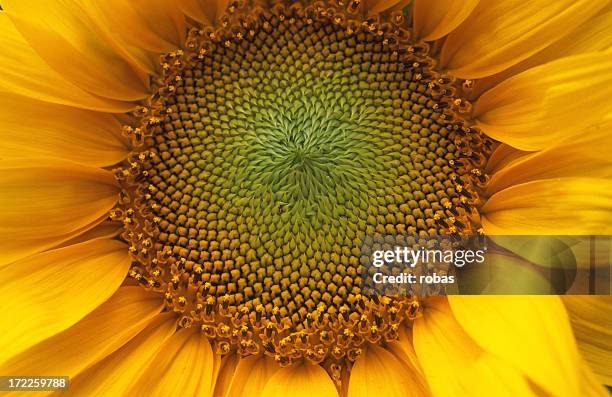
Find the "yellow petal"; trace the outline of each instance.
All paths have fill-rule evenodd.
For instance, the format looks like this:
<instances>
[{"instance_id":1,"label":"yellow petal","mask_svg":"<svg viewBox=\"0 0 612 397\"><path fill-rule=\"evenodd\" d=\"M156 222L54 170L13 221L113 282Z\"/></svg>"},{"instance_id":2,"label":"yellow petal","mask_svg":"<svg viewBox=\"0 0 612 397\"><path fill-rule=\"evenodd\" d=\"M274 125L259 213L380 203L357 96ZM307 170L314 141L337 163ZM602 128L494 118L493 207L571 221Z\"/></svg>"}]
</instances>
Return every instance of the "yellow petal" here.
<instances>
[{"instance_id":1,"label":"yellow petal","mask_svg":"<svg viewBox=\"0 0 612 397\"><path fill-rule=\"evenodd\" d=\"M512 76L539 65L564 57L591 52L604 51L612 48L612 12L608 11L590 19L569 34L562 37L557 41L536 54L517 64L492 76L477 80L474 85L473 94L476 97L503 81Z\"/></svg>"},{"instance_id":2,"label":"yellow petal","mask_svg":"<svg viewBox=\"0 0 612 397\"><path fill-rule=\"evenodd\" d=\"M59 248L92 240L103 239L111 239L118 236L124 229L122 224L117 222L109 221L105 221L84 233L70 240L64 242L56 246L55 248Z\"/></svg>"},{"instance_id":3,"label":"yellow petal","mask_svg":"<svg viewBox=\"0 0 612 397\"><path fill-rule=\"evenodd\" d=\"M582 366L582 375L583 379L582 386L582 394L580 394L584 396L597 397L609 397L610 393L605 385L601 384L585 362Z\"/></svg>"},{"instance_id":4,"label":"yellow petal","mask_svg":"<svg viewBox=\"0 0 612 397\"><path fill-rule=\"evenodd\" d=\"M487 200L481 210L483 228L486 234L508 235L513 234L569 235L608 234L612 233L612 181L608 179L586 178L561 178L534 181L513 186L496 193Z\"/></svg>"},{"instance_id":5,"label":"yellow petal","mask_svg":"<svg viewBox=\"0 0 612 397\"><path fill-rule=\"evenodd\" d=\"M124 159L128 152L127 146L117 137L121 130L120 124L111 115L42 102L10 94L0 93L0 128L3 132L3 138L0 142L0 158L5 159L28 158L32 160L47 157L53 157L93 166L107 166L115 164Z\"/></svg>"},{"instance_id":6,"label":"yellow petal","mask_svg":"<svg viewBox=\"0 0 612 397\"><path fill-rule=\"evenodd\" d=\"M164 313L156 317L147 327L124 346L97 364L83 372L75 378L70 380L70 394L77 396L122 396L132 385L135 379L139 377L141 372L149 365L154 356L168 339L175 332L176 324L176 316L172 313ZM58 392L52 396L60 397L66 393Z\"/></svg>"},{"instance_id":7,"label":"yellow petal","mask_svg":"<svg viewBox=\"0 0 612 397\"><path fill-rule=\"evenodd\" d=\"M366 347L355 363L351 371L348 389L348 397L366 397L376 395L394 397L401 397L405 396L409 393L414 396L427 396L429 394L419 375L413 368L408 366L408 358L398 359L395 355L383 348L375 345ZM401 354L399 350L395 352Z\"/></svg>"},{"instance_id":8,"label":"yellow petal","mask_svg":"<svg viewBox=\"0 0 612 397\"><path fill-rule=\"evenodd\" d=\"M503 143L499 145L494 149L487 161L486 167L485 169L486 173L490 175L505 167L523 157L532 153L533 152L521 151L510 146Z\"/></svg>"},{"instance_id":9,"label":"yellow petal","mask_svg":"<svg viewBox=\"0 0 612 397\"><path fill-rule=\"evenodd\" d=\"M73 326L33 346L10 359L0 366L0 373L17 373L25 375L54 375L61 374L72 378L87 368L103 359L124 345L149 324L162 308L163 302L159 295L146 291L142 287L122 287L108 300Z\"/></svg>"},{"instance_id":10,"label":"yellow petal","mask_svg":"<svg viewBox=\"0 0 612 397\"><path fill-rule=\"evenodd\" d=\"M526 71L505 81L483 94L475 104L474 117L477 125L489 136L522 150L540 150L583 131L589 126L599 123L612 109L612 51L585 54L564 58Z\"/></svg>"},{"instance_id":11,"label":"yellow petal","mask_svg":"<svg viewBox=\"0 0 612 397\"><path fill-rule=\"evenodd\" d=\"M204 7L201 0L177 0L179 6L182 12L186 15L197 21L209 24L212 24L212 22L208 20L208 17L204 11Z\"/></svg>"},{"instance_id":12,"label":"yellow petal","mask_svg":"<svg viewBox=\"0 0 612 397\"><path fill-rule=\"evenodd\" d=\"M367 12L370 15L374 15L379 13L401 9L409 4L412 0L369 0L365 2L366 6Z\"/></svg>"},{"instance_id":13,"label":"yellow petal","mask_svg":"<svg viewBox=\"0 0 612 397\"><path fill-rule=\"evenodd\" d=\"M612 297L608 296L564 296L562 299L570 315L571 322L578 344L579 349L595 373L599 378L602 384L612 385L612 357L610 353L612 350Z\"/></svg>"},{"instance_id":14,"label":"yellow petal","mask_svg":"<svg viewBox=\"0 0 612 397\"><path fill-rule=\"evenodd\" d=\"M136 72L127 61L119 56L102 32L97 28L94 20L87 15L77 0L50 0L43 3L37 0L3 0L4 11L14 23L17 29L34 49L50 66L67 79L82 88L96 95L117 100L130 101L144 99L147 95L146 87Z\"/></svg>"},{"instance_id":15,"label":"yellow petal","mask_svg":"<svg viewBox=\"0 0 612 397\"><path fill-rule=\"evenodd\" d=\"M510 186L535 180L566 177L589 177L612 178L612 162L609 155L612 150L612 122L592 128L572 139L561 142L557 145L529 155L525 155L521 152L520 158L508 164L492 174L486 188L487 195L491 195Z\"/></svg>"},{"instance_id":16,"label":"yellow petal","mask_svg":"<svg viewBox=\"0 0 612 397\"><path fill-rule=\"evenodd\" d=\"M69 327L89 313L111 296L120 285L128 271L130 263L126 244L110 240L94 240L46 252L15 262L0 271L0 327L3 331L0 336L0 362L5 360L28 347Z\"/></svg>"},{"instance_id":17,"label":"yellow petal","mask_svg":"<svg viewBox=\"0 0 612 397\"><path fill-rule=\"evenodd\" d=\"M461 396L480 397L489 397L494 389L495 397L534 397L539 396L530 387L524 376L514 367L491 355L485 354L475 362L465 365L469 369L464 371L461 378L459 388Z\"/></svg>"},{"instance_id":18,"label":"yellow petal","mask_svg":"<svg viewBox=\"0 0 612 397\"><path fill-rule=\"evenodd\" d=\"M180 9L170 0L107 0L103 8L96 4L86 4L86 10L98 10L104 18L108 28L119 35L125 43L153 52L166 52L177 49L182 45L185 37L185 21Z\"/></svg>"},{"instance_id":19,"label":"yellow petal","mask_svg":"<svg viewBox=\"0 0 612 397\"><path fill-rule=\"evenodd\" d=\"M159 54L176 50L183 45L186 29L184 16L173 0L110 0L103 3L97 2L89 2L83 5L88 14L97 21L100 27L113 41L127 58L131 60L149 73L155 72L159 65Z\"/></svg>"},{"instance_id":20,"label":"yellow petal","mask_svg":"<svg viewBox=\"0 0 612 397\"><path fill-rule=\"evenodd\" d=\"M215 380L214 391L212 395L214 397L225 397L228 393L236 368L240 359L237 354L230 354L222 358L218 373Z\"/></svg>"},{"instance_id":21,"label":"yellow petal","mask_svg":"<svg viewBox=\"0 0 612 397\"><path fill-rule=\"evenodd\" d=\"M303 397L338 397L338 393L330 377L324 369L320 366L302 362L291 365L280 369L270 378L261 393L260 397L276 397L280 396Z\"/></svg>"},{"instance_id":22,"label":"yellow petal","mask_svg":"<svg viewBox=\"0 0 612 397\"><path fill-rule=\"evenodd\" d=\"M460 78L473 79L485 77L501 71L531 56L573 30L594 15L607 4L609 0L560 0L552 2L548 0L536 0L528 2L521 0L481 0L470 16L455 30L448 36L441 53L441 66L448 69L449 73Z\"/></svg>"},{"instance_id":23,"label":"yellow petal","mask_svg":"<svg viewBox=\"0 0 612 397\"><path fill-rule=\"evenodd\" d=\"M459 396L461 374L467 364L475 362L484 354L483 350L469 337L457 322L452 313L445 298L435 297L427 300L423 311L423 315L414 321L413 332L414 348L420 364L434 396ZM400 339L401 344L407 343Z\"/></svg>"},{"instance_id":24,"label":"yellow petal","mask_svg":"<svg viewBox=\"0 0 612 397\"><path fill-rule=\"evenodd\" d=\"M448 34L460 25L471 13L477 5L480 0L468 0L464 1L448 0L416 0L413 7L413 24L416 37L425 40L436 40Z\"/></svg>"},{"instance_id":25,"label":"yellow petal","mask_svg":"<svg viewBox=\"0 0 612 397\"><path fill-rule=\"evenodd\" d=\"M262 390L267 382L280 367L274 360L266 356L250 356L239 360L231 380L227 397L251 397L254 390Z\"/></svg>"},{"instance_id":26,"label":"yellow petal","mask_svg":"<svg viewBox=\"0 0 612 397\"><path fill-rule=\"evenodd\" d=\"M125 112L134 108L135 104L106 99L93 95L71 83L45 63L20 34L4 12L0 12L0 45L3 49L0 53L0 89L28 97L48 102L73 106L81 108L110 112Z\"/></svg>"},{"instance_id":27,"label":"yellow petal","mask_svg":"<svg viewBox=\"0 0 612 397\"><path fill-rule=\"evenodd\" d=\"M421 376L423 375L413 344L412 328L404 326L399 329L399 341L393 341L388 343L388 350L394 354L398 358L404 362Z\"/></svg>"},{"instance_id":28,"label":"yellow petal","mask_svg":"<svg viewBox=\"0 0 612 397\"><path fill-rule=\"evenodd\" d=\"M452 311L462 328L485 350L517 368L543 389L555 396L578 396L581 387L579 357L565 308L557 296L449 296L449 301Z\"/></svg>"},{"instance_id":29,"label":"yellow petal","mask_svg":"<svg viewBox=\"0 0 612 397\"><path fill-rule=\"evenodd\" d=\"M0 269L10 265L16 261L49 249L59 248L70 244L71 241L81 242L86 240L78 239L92 229L100 225L109 217L106 214L85 227L77 229L67 234L59 236L57 239L50 239L46 237L26 239L20 238L13 238L8 236L0 242L0 246L8 247L0 254Z\"/></svg>"},{"instance_id":30,"label":"yellow petal","mask_svg":"<svg viewBox=\"0 0 612 397\"><path fill-rule=\"evenodd\" d=\"M189 329L181 329L170 338L161 349L127 394L135 396L158 396L162 397L175 396L209 396L213 383L212 379L214 362L212 350L208 341L197 330Z\"/></svg>"},{"instance_id":31,"label":"yellow petal","mask_svg":"<svg viewBox=\"0 0 612 397\"><path fill-rule=\"evenodd\" d=\"M5 264L52 247L73 237L75 231L83 232L99 223L101 218L106 216L117 200L119 189L113 176L109 171L68 162L48 161L34 161L0 161L0 264Z\"/></svg>"},{"instance_id":32,"label":"yellow petal","mask_svg":"<svg viewBox=\"0 0 612 397\"><path fill-rule=\"evenodd\" d=\"M222 16L230 2L230 0L178 0L179 6L184 13L195 20L206 24L213 25L218 18Z\"/></svg>"}]
</instances>

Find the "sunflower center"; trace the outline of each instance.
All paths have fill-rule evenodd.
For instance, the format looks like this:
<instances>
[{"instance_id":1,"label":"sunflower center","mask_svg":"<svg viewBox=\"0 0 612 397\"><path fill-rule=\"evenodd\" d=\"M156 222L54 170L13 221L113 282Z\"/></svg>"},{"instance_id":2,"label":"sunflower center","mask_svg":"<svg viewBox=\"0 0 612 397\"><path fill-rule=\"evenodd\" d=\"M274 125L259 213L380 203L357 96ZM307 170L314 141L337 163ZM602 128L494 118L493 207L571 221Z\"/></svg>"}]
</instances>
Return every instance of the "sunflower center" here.
<instances>
[{"instance_id":1,"label":"sunflower center","mask_svg":"<svg viewBox=\"0 0 612 397\"><path fill-rule=\"evenodd\" d=\"M417 315L419 300L410 297L372 298L361 295L361 246L365 236L377 234L427 236L470 231L470 195L461 178L472 170L461 157L472 156L477 164L480 155L461 149L471 131L457 121L451 82L433 72L425 48L408 44L400 15L384 25L357 19L358 9L340 9L295 3L292 7L230 9L221 29L192 31L185 50L167 55L163 66L166 73L151 109L142 109L143 126L125 129L143 146L120 176L125 186L123 205L114 215L126 224L124 238L130 242L135 261L131 274L144 285L165 294L169 309L182 313L181 326L199 325L223 354L235 349L244 355L266 352L283 364L304 357L313 361L354 359L365 342L380 343L397 338L398 324ZM480 137L467 139L471 148L482 144Z\"/></svg>"}]
</instances>

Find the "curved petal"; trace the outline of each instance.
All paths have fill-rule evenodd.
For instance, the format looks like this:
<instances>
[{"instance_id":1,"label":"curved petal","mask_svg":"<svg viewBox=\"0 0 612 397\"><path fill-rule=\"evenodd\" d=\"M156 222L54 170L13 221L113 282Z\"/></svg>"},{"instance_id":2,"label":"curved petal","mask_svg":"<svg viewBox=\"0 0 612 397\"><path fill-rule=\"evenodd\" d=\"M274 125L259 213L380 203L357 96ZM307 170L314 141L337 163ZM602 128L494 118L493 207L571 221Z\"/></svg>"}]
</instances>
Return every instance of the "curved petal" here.
<instances>
[{"instance_id":1,"label":"curved petal","mask_svg":"<svg viewBox=\"0 0 612 397\"><path fill-rule=\"evenodd\" d=\"M449 302L453 313L461 327L485 350L497 356L520 370L540 387L555 396L579 396L581 386L579 358L566 311L558 297L548 296L449 296Z\"/></svg>"},{"instance_id":2,"label":"curved petal","mask_svg":"<svg viewBox=\"0 0 612 397\"><path fill-rule=\"evenodd\" d=\"M365 2L366 6L367 12L370 15L381 13L386 11L390 11L400 9L408 5L412 0L369 0Z\"/></svg>"},{"instance_id":3,"label":"curved petal","mask_svg":"<svg viewBox=\"0 0 612 397\"><path fill-rule=\"evenodd\" d=\"M34 159L52 157L94 166L109 166L124 160L128 153L128 147L116 136L122 127L112 115L42 102L6 93L0 93L0 129L4 135L0 143L0 159L29 158Z\"/></svg>"},{"instance_id":4,"label":"curved petal","mask_svg":"<svg viewBox=\"0 0 612 397\"><path fill-rule=\"evenodd\" d=\"M148 51L161 53L170 51L181 46L185 37L185 23L183 15L173 0L106 0L103 8L98 4L89 3L84 7L96 16L102 15L107 28L120 36L125 43Z\"/></svg>"},{"instance_id":5,"label":"curved petal","mask_svg":"<svg viewBox=\"0 0 612 397\"><path fill-rule=\"evenodd\" d=\"M505 81L483 94L476 103L473 115L477 125L489 136L522 150L540 150L583 131L589 126L601 122L612 109L612 52L596 52L564 58L526 71Z\"/></svg>"},{"instance_id":6,"label":"curved petal","mask_svg":"<svg viewBox=\"0 0 612 397\"><path fill-rule=\"evenodd\" d=\"M124 346L97 364L83 372L75 378L70 380L70 391L73 395L94 396L121 396L131 387L134 381L149 364L154 356L175 331L176 325L176 316L172 313L164 313L157 316L147 327ZM65 393L57 391L54 396L60 397Z\"/></svg>"},{"instance_id":7,"label":"curved petal","mask_svg":"<svg viewBox=\"0 0 612 397\"><path fill-rule=\"evenodd\" d=\"M414 348L420 364L434 396L450 397L459 395L461 374L467 363L476 362L485 352L467 335L454 318L445 298L439 297L427 299L423 311L423 315L414 321L413 332ZM400 340L402 344L407 343Z\"/></svg>"},{"instance_id":8,"label":"curved petal","mask_svg":"<svg viewBox=\"0 0 612 397\"><path fill-rule=\"evenodd\" d=\"M228 392L225 396L230 397L248 397L252 396L253 390L262 390L268 381L281 367L271 358L264 356L250 356L248 357L239 359L237 366L232 377Z\"/></svg>"},{"instance_id":9,"label":"curved petal","mask_svg":"<svg viewBox=\"0 0 612 397\"><path fill-rule=\"evenodd\" d=\"M608 11L587 21L570 34L564 36L559 40L536 54L513 66L494 75L481 79L475 81L471 96L476 97L503 81L526 70L555 60L561 58L591 52L604 51L612 48L612 12Z\"/></svg>"},{"instance_id":10,"label":"curved petal","mask_svg":"<svg viewBox=\"0 0 612 397\"><path fill-rule=\"evenodd\" d=\"M423 376L423 372L415 352L413 344L413 338L411 325L410 327L406 326L400 327L399 334L399 340L395 341L389 342L387 348L391 352L399 359L405 362L407 366L420 375Z\"/></svg>"},{"instance_id":11,"label":"curved petal","mask_svg":"<svg viewBox=\"0 0 612 397\"><path fill-rule=\"evenodd\" d=\"M139 378L127 394L138 396L193 396L197 395L208 396L211 392L213 381L213 373L214 365L213 352L207 339L198 332L192 329L182 329L171 336L152 361L146 370L141 373Z\"/></svg>"},{"instance_id":12,"label":"curved petal","mask_svg":"<svg viewBox=\"0 0 612 397\"><path fill-rule=\"evenodd\" d=\"M488 158L485 170L489 175L494 173L518 160L523 157L528 155L533 152L521 151L503 143L498 145Z\"/></svg>"},{"instance_id":13,"label":"curved petal","mask_svg":"<svg viewBox=\"0 0 612 397\"><path fill-rule=\"evenodd\" d=\"M562 299L570 315L571 324L577 339L579 349L595 373L599 378L602 384L612 385L612 357L610 353L612 350L612 297L608 296L564 296Z\"/></svg>"},{"instance_id":14,"label":"curved petal","mask_svg":"<svg viewBox=\"0 0 612 397\"><path fill-rule=\"evenodd\" d=\"M460 25L472 12L480 0L467 0L463 1L449 0L415 0L413 8L413 27L416 37L426 41L439 39L448 34Z\"/></svg>"},{"instance_id":15,"label":"curved petal","mask_svg":"<svg viewBox=\"0 0 612 397\"><path fill-rule=\"evenodd\" d=\"M3 331L0 336L1 362L42 340L66 329L91 312L115 292L127 274L130 263L126 244L111 240L94 240L46 252L15 262L0 271L0 327Z\"/></svg>"},{"instance_id":16,"label":"curved petal","mask_svg":"<svg viewBox=\"0 0 612 397\"><path fill-rule=\"evenodd\" d=\"M210 25L214 25L218 17L222 16L230 2L230 0L178 0L179 7L185 14L199 22Z\"/></svg>"},{"instance_id":17,"label":"curved petal","mask_svg":"<svg viewBox=\"0 0 612 397\"><path fill-rule=\"evenodd\" d=\"M582 375L583 379L582 390L582 394L580 394L584 396L599 397L609 397L610 393L608 387L605 385L600 383L596 377L585 362L582 366Z\"/></svg>"},{"instance_id":18,"label":"curved petal","mask_svg":"<svg viewBox=\"0 0 612 397\"><path fill-rule=\"evenodd\" d=\"M562 178L556 179L536 180L507 188L496 193L487 200L481 209L482 223L485 233L491 235L531 234L536 235L569 235L608 234L612 233L612 181L608 179L586 178Z\"/></svg>"},{"instance_id":19,"label":"curved petal","mask_svg":"<svg viewBox=\"0 0 612 397\"><path fill-rule=\"evenodd\" d=\"M96 228L100 225L109 217L106 214L85 227L77 229L67 234L59 236L57 239L50 239L45 237L28 239L7 237L0 243L0 246L6 246L5 251L0 254L0 270L5 267L10 265L16 261L44 251L63 247L67 245L72 245L72 240L76 243L86 241L80 238L91 230Z\"/></svg>"},{"instance_id":20,"label":"curved petal","mask_svg":"<svg viewBox=\"0 0 612 397\"><path fill-rule=\"evenodd\" d=\"M589 177L612 178L612 160L609 155L612 150L612 121L608 123L588 130L584 133L571 140L564 141L553 147L528 155L524 155L492 174L486 188L486 193L490 195L514 185L540 179L544 179L568 177Z\"/></svg>"},{"instance_id":21,"label":"curved petal","mask_svg":"<svg viewBox=\"0 0 612 397\"><path fill-rule=\"evenodd\" d=\"M486 354L468 365L469 370L464 371L459 387L461 392L457 395L475 397L487 397L491 395L491 391L495 390L495 397L536 397L540 395L532 390L525 377L514 367L492 355Z\"/></svg>"},{"instance_id":22,"label":"curved petal","mask_svg":"<svg viewBox=\"0 0 612 397\"><path fill-rule=\"evenodd\" d=\"M128 101L144 99L147 95L147 89L136 72L125 59L119 56L102 32L97 28L94 20L87 15L79 2L75 0L49 0L42 3L36 0L3 0L4 12L11 18L17 29L34 49L50 66L67 79L82 88L96 95L117 100Z\"/></svg>"},{"instance_id":23,"label":"curved petal","mask_svg":"<svg viewBox=\"0 0 612 397\"><path fill-rule=\"evenodd\" d=\"M330 377L324 369L320 366L302 362L303 363L296 363L278 370L267 382L262 392L260 397L275 397L282 396L303 397L310 397L314 396L321 397L338 397L338 393Z\"/></svg>"},{"instance_id":24,"label":"curved petal","mask_svg":"<svg viewBox=\"0 0 612 397\"><path fill-rule=\"evenodd\" d=\"M56 246L55 248L59 248L92 240L105 239L112 239L116 237L124 230L122 223L110 221L106 221L101 223L93 228L74 238L70 240L64 242Z\"/></svg>"},{"instance_id":25,"label":"curved petal","mask_svg":"<svg viewBox=\"0 0 612 397\"><path fill-rule=\"evenodd\" d=\"M177 0L178 5L181 10L184 14L197 21L208 24L213 24L208 19L208 17L204 11L204 8L200 0Z\"/></svg>"},{"instance_id":26,"label":"curved petal","mask_svg":"<svg viewBox=\"0 0 612 397\"><path fill-rule=\"evenodd\" d=\"M105 99L91 94L70 82L46 64L24 39L4 12L0 12L0 45L3 49L0 53L0 90L48 102L73 106L81 108L110 112L125 112L134 108L136 104Z\"/></svg>"},{"instance_id":27,"label":"curved petal","mask_svg":"<svg viewBox=\"0 0 612 397\"><path fill-rule=\"evenodd\" d=\"M54 246L73 237L76 231L83 232L99 223L101 217L107 217L108 212L115 204L118 198L119 189L111 172L74 163L51 161L37 161L34 166L30 161L0 161L0 264L6 264Z\"/></svg>"},{"instance_id":28,"label":"curved petal","mask_svg":"<svg viewBox=\"0 0 612 397\"><path fill-rule=\"evenodd\" d=\"M417 372L411 367L407 365L408 361L408 357L399 356L406 359L398 359L395 355L383 348L375 345L371 345L364 349L351 370L348 389L348 397L366 397L376 395L394 397L403 397L409 392L414 396L428 396L429 393ZM401 350L396 350L396 353L401 354ZM380 382L382 378L385 382Z\"/></svg>"},{"instance_id":29,"label":"curved petal","mask_svg":"<svg viewBox=\"0 0 612 397\"><path fill-rule=\"evenodd\" d=\"M90 366L103 359L124 345L148 325L161 310L163 305L163 299L160 295L146 291L140 287L121 287L111 298L70 328L35 345L10 359L0 366L0 373L17 373L25 375L36 375L40 376L61 374L72 378Z\"/></svg>"},{"instance_id":30,"label":"curved petal","mask_svg":"<svg viewBox=\"0 0 612 397\"><path fill-rule=\"evenodd\" d=\"M531 56L557 40L564 34L568 34L598 12L607 4L609 0L560 0L552 2L548 0L536 0L528 2L521 0L481 0L469 17L447 37L441 53L441 66L454 76L467 79L482 78L499 72Z\"/></svg>"},{"instance_id":31,"label":"curved petal","mask_svg":"<svg viewBox=\"0 0 612 397\"><path fill-rule=\"evenodd\" d=\"M235 371L237 366L240 359L237 354L229 354L221 359L220 367L217 375L215 380L214 391L212 395L214 397L224 397L228 394Z\"/></svg>"},{"instance_id":32,"label":"curved petal","mask_svg":"<svg viewBox=\"0 0 612 397\"><path fill-rule=\"evenodd\" d=\"M159 60L159 54L176 50L181 47L184 41L186 29L184 15L173 0L108 0L103 3L99 2L88 2L82 5L92 18L98 22L98 26L109 36L127 58L147 72L154 73L160 65Z\"/></svg>"}]
</instances>

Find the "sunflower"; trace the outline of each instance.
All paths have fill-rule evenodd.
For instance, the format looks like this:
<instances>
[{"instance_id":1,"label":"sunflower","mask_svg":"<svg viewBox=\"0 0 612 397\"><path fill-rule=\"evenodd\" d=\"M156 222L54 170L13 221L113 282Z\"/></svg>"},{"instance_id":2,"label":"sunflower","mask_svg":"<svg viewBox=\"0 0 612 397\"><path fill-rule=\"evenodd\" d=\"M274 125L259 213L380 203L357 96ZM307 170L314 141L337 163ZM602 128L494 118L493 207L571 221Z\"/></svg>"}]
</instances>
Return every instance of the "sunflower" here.
<instances>
[{"instance_id":1,"label":"sunflower","mask_svg":"<svg viewBox=\"0 0 612 397\"><path fill-rule=\"evenodd\" d=\"M463 0L323 0L319 1L141 0L1 0L0 107L0 281L0 375L69 375L70 395L83 396L486 396L606 396L605 384L612 384L611 299L600 297L513 296L373 297L360 294L360 250L364 237L375 234L404 235L612 234L612 51L612 9L607 0Z\"/></svg>"}]
</instances>

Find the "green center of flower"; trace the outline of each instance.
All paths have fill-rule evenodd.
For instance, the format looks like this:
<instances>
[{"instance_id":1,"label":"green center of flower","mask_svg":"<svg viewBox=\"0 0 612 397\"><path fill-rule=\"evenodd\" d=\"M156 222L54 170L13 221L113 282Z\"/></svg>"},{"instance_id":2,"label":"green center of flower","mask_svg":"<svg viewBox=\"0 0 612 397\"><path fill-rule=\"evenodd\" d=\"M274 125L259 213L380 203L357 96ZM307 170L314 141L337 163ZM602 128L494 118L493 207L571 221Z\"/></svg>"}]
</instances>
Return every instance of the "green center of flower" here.
<instances>
[{"instance_id":1,"label":"green center of flower","mask_svg":"<svg viewBox=\"0 0 612 397\"><path fill-rule=\"evenodd\" d=\"M401 44L401 21L386 31L374 24L352 20L344 10L295 5L289 8L247 9L230 14L221 31L191 31L186 50L166 56L165 78L160 84L159 101L143 114L142 138L145 148L133 166L138 173L126 195L129 209L122 214L136 260L131 274L150 288L165 293L170 309L183 313L182 326L198 324L222 353L235 349L244 355L265 351L284 363L304 356L317 363L330 357L354 359L364 341L376 343L397 338L398 323L417 314L418 300L407 298L368 299L360 294L361 246L365 236L378 234L426 236L453 233L470 226L456 218L466 202L457 169L461 153L457 142L466 131L459 128L448 109L453 98L446 82L430 70L431 60L418 52L423 49Z\"/></svg>"}]
</instances>

